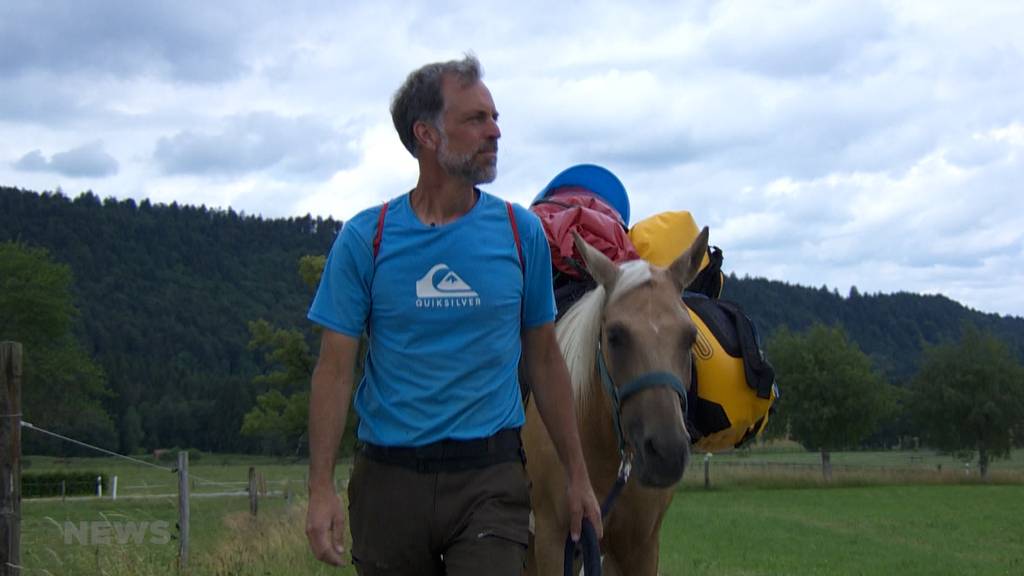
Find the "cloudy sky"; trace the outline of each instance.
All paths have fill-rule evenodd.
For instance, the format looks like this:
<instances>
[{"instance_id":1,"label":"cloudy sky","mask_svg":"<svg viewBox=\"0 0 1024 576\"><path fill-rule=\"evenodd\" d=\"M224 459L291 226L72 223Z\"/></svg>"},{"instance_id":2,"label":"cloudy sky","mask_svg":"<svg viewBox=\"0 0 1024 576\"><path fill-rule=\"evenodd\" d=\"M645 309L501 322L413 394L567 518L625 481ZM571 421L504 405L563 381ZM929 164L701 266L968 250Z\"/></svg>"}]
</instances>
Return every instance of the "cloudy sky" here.
<instances>
[{"instance_id":1,"label":"cloudy sky","mask_svg":"<svg viewBox=\"0 0 1024 576\"><path fill-rule=\"evenodd\" d=\"M387 109L390 95L413 67L473 51L480 59L501 116L503 136L498 179L488 190L524 204L558 171L578 162L600 163L619 175L630 193L634 221L664 210L691 210L725 252L728 271L847 291L941 293L984 311L1024 316L1024 3L1018 0L938 1L561 2L335 1L309 2L0 1L0 184L41 191L59 188L71 196L89 188L99 195L226 207L270 217L311 214L348 218L358 210L409 189L416 179L416 165L394 135Z\"/></svg>"}]
</instances>

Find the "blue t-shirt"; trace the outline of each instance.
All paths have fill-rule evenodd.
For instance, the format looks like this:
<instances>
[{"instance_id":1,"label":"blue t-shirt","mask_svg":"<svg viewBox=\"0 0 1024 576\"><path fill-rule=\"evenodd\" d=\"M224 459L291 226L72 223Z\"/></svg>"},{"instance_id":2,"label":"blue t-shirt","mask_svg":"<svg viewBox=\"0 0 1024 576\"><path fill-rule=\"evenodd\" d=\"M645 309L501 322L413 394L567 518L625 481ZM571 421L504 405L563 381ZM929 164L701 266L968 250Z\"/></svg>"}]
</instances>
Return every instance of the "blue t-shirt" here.
<instances>
[{"instance_id":1,"label":"blue t-shirt","mask_svg":"<svg viewBox=\"0 0 1024 576\"><path fill-rule=\"evenodd\" d=\"M425 226L411 209L408 193L388 203L379 253L374 263L372 247L381 207L364 210L344 225L328 257L321 282L307 317L328 329L357 338L367 329L369 341L363 377L355 395L355 407L361 419L357 435L364 441L385 446L420 446L444 439L484 438L502 429L522 426L525 419L519 391L517 368L521 353L521 329L538 327L555 319L549 248L539 219L523 207L513 206L523 249L525 275L520 263L505 201L480 191L477 202L467 214L442 227Z\"/></svg>"}]
</instances>

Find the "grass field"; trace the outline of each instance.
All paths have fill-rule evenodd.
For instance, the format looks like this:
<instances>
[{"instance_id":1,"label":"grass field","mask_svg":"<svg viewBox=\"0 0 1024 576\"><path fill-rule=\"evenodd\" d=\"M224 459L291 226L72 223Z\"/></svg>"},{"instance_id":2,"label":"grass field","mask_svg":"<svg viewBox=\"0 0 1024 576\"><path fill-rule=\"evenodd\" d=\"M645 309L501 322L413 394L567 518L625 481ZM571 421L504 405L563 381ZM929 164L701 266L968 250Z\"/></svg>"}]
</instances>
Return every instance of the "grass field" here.
<instances>
[{"instance_id":1,"label":"grass field","mask_svg":"<svg viewBox=\"0 0 1024 576\"><path fill-rule=\"evenodd\" d=\"M104 498L27 499L22 502L22 562L24 574L81 575L153 575L176 574L178 548L176 474L112 458L81 458L59 459L35 456L27 458L27 473L60 470L92 470L111 477L118 475L118 501L110 500L109 490ZM317 574L319 568L305 547L299 498L304 492L306 463L250 456L205 454L189 463L193 498L190 507L190 563L194 574ZM271 496L260 498L258 518L250 516L247 496L212 496L216 494L246 491L249 467L254 467L264 477ZM171 537L169 542L158 533L147 533L140 543L117 544L117 527L164 522ZM100 532L99 541L73 530L109 522L112 530ZM273 562L259 560L266 550L273 550ZM340 464L335 476L346 477L345 464ZM284 498L287 491L295 496L290 507ZM73 531L68 535L69 522Z\"/></svg>"},{"instance_id":2,"label":"grass field","mask_svg":"<svg viewBox=\"0 0 1024 576\"><path fill-rule=\"evenodd\" d=\"M685 490L678 493L662 530L661 574L666 575L901 575L1024 575L1024 486L930 485L926 486L884 486L825 489L739 489L719 491Z\"/></svg>"},{"instance_id":3,"label":"grass field","mask_svg":"<svg viewBox=\"0 0 1024 576\"><path fill-rule=\"evenodd\" d=\"M23 565L31 569L27 574L43 573L62 574L171 574L175 571L178 546L176 525L177 505L174 499L113 500L27 501L23 504L22 547ZM191 504L190 538L191 558L206 559L212 554L223 537L230 536L225 520L234 516L248 517L248 502L246 498L209 498ZM109 521L111 526L160 522L169 527L170 539L160 537L160 533L146 533L141 543L117 544L117 533L113 531L94 540L87 531L80 539L75 532L64 536L70 522L76 528L83 522L90 527L91 523ZM273 517L282 513L285 501L264 499L262 509L263 515Z\"/></svg>"},{"instance_id":4,"label":"grass field","mask_svg":"<svg viewBox=\"0 0 1024 576\"><path fill-rule=\"evenodd\" d=\"M992 484L979 484L975 471L964 472L963 464L947 457L904 453L846 453L833 455L834 481L825 487L815 453L778 452L714 455L711 468L712 490L703 490L703 459L695 457L664 523L660 571L663 575L852 574L1024 574L1024 469L1019 458L995 464ZM128 495L173 493L174 474L110 459L75 459L64 461L32 457L29 472L68 467L118 473L120 499L27 500L23 502L22 551L24 574L76 575L80 574L141 575L174 574L177 550L176 497L124 498ZM339 572L317 563L309 554L303 533L305 502L295 496L289 505L282 494L285 487L300 494L306 464L254 457L205 455L189 467L197 480L191 507L191 564L193 574L230 575L304 574L352 574L351 568ZM168 522L173 539L164 542L84 544L63 534L67 523ZM259 518L251 518L246 497L210 497L211 492L243 490L249 466L254 466L266 477L268 488L282 491L261 501ZM338 475L345 476L346 465L339 465Z\"/></svg>"}]
</instances>

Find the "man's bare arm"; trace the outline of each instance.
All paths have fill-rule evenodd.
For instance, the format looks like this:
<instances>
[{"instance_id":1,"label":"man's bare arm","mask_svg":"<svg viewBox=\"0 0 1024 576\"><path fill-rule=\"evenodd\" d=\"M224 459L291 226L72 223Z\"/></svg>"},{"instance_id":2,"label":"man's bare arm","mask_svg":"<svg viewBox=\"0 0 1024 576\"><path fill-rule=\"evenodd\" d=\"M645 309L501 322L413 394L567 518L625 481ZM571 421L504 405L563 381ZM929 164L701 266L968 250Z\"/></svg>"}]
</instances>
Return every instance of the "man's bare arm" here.
<instances>
[{"instance_id":1,"label":"man's bare arm","mask_svg":"<svg viewBox=\"0 0 1024 576\"><path fill-rule=\"evenodd\" d=\"M358 339L325 329L323 333L319 358L312 376L309 416L310 467L309 472L309 503L306 531L314 555L320 560L333 565L341 565L344 561L343 537L345 529L344 509L334 487L333 476L337 452L345 426L353 388L354 368L359 346Z\"/></svg>"}]
</instances>

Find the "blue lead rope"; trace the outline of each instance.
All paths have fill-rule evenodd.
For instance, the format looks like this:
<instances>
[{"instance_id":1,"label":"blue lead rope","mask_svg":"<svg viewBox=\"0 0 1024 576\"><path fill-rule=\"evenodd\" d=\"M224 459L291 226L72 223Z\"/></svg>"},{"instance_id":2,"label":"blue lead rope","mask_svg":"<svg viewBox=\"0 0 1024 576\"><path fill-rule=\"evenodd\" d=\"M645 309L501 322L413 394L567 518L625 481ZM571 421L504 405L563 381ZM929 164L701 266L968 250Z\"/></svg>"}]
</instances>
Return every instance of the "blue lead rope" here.
<instances>
[{"instance_id":1,"label":"blue lead rope","mask_svg":"<svg viewBox=\"0 0 1024 576\"><path fill-rule=\"evenodd\" d=\"M564 557L564 576L574 576L573 571L577 549L582 550L583 569L586 576L601 576L601 566L600 547L597 540L596 532L590 521L584 518L582 522L581 537L579 544L573 543L571 537L567 538Z\"/></svg>"},{"instance_id":2,"label":"blue lead rope","mask_svg":"<svg viewBox=\"0 0 1024 576\"><path fill-rule=\"evenodd\" d=\"M685 416L687 396L684 385L675 375L667 372L654 372L643 374L620 389L616 387L605 362L600 339L597 344L597 367L606 391L612 402L613 407L612 411L613 421L619 444L620 468L616 481L601 507L602 519L608 515L628 481L631 470L631 462L626 454L626 443L621 424L621 406L628 398L645 389L657 387L668 387L677 393L681 400L683 413ZM564 576L574 576L573 571L577 552L582 554L584 572L585 576L601 576L600 546L596 536L596 531L591 522L584 517L581 527L581 538L579 544L572 541L571 534L567 536L564 552Z\"/></svg>"},{"instance_id":3,"label":"blue lead rope","mask_svg":"<svg viewBox=\"0 0 1024 576\"><path fill-rule=\"evenodd\" d=\"M601 576L601 560L600 547L594 527L588 519L583 518L581 528L581 537L579 543L573 543L571 535L567 536L564 552L564 576L574 576L573 570L577 553L581 553L582 557L584 573L588 576ZM631 461L624 458L621 462L619 472L615 483L602 504L601 509L602 519L607 517L628 481L631 471Z\"/></svg>"}]
</instances>

